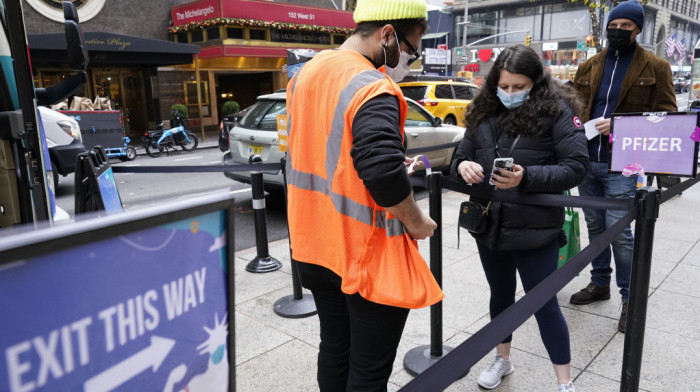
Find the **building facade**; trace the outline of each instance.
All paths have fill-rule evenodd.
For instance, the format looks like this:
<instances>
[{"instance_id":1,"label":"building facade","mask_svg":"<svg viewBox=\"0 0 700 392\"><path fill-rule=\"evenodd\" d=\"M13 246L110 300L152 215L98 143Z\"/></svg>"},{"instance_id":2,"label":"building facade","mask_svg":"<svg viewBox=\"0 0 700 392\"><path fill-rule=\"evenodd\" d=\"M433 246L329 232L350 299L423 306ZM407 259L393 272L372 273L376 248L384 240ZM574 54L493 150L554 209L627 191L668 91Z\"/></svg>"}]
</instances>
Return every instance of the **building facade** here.
<instances>
[{"instance_id":1,"label":"building facade","mask_svg":"<svg viewBox=\"0 0 700 392\"><path fill-rule=\"evenodd\" d=\"M354 27L351 12L336 10L335 4L341 6L340 1L302 0L272 2L259 0L209 0L199 1L167 0L147 2L132 0L109 1L103 0L75 0L90 57L87 85L75 94L93 99L97 96L109 98L115 108L122 111L128 136L139 140L143 132L169 117L170 107L176 103L186 104L189 110L191 127L219 126L223 101L236 100L242 108L253 103L258 95L285 88L287 80L287 49L323 49L337 47ZM23 0L23 7L36 87L51 86L71 74L64 49L60 50L63 31L61 3L53 0Z\"/></svg>"},{"instance_id":2,"label":"building facade","mask_svg":"<svg viewBox=\"0 0 700 392\"><path fill-rule=\"evenodd\" d=\"M585 38L592 35L596 51L605 45L604 34L609 8L590 9L583 1L568 2L557 0L551 1L493 0L455 0L452 9L453 24L452 61L453 70L470 71L475 82L480 83L491 68L492 63L503 48L516 43L525 43L527 36L531 39L530 45L542 55L543 63L555 77L571 80L580 62L592 55ZM689 70L692 49L700 37L700 0L652 0L644 6L646 15L644 28L637 40L643 47L668 60L675 71ZM672 36L685 50L677 49L667 56L665 41ZM468 23L464 23L465 8L468 16ZM466 25L466 45L463 44Z\"/></svg>"}]
</instances>

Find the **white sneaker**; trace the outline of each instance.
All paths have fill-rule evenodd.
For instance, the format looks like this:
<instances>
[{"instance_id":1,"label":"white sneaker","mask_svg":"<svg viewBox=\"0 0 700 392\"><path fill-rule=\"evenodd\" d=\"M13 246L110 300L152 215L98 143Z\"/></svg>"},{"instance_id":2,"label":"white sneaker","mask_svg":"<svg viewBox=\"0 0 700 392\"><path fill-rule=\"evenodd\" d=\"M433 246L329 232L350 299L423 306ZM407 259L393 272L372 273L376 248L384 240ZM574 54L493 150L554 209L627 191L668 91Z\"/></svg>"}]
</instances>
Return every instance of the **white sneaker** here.
<instances>
[{"instance_id":1,"label":"white sneaker","mask_svg":"<svg viewBox=\"0 0 700 392\"><path fill-rule=\"evenodd\" d=\"M574 386L572 382L567 383L569 384L558 384L557 392L575 392L575 390Z\"/></svg>"},{"instance_id":2,"label":"white sneaker","mask_svg":"<svg viewBox=\"0 0 700 392\"><path fill-rule=\"evenodd\" d=\"M493 389L500 385L502 377L509 375L514 372L515 368L512 359L512 357L507 360L497 354L496 358L489 368L482 372L478 380L478 384L482 387L488 389Z\"/></svg>"}]
</instances>

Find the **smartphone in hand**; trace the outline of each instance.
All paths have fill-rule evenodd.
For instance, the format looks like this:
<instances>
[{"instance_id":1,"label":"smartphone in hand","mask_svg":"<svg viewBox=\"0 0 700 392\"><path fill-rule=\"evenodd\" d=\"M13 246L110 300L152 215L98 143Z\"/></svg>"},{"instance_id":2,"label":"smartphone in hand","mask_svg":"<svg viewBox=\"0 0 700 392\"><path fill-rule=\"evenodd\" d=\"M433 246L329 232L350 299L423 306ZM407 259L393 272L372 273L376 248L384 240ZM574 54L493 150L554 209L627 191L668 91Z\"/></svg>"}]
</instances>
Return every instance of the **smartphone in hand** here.
<instances>
[{"instance_id":1,"label":"smartphone in hand","mask_svg":"<svg viewBox=\"0 0 700 392\"><path fill-rule=\"evenodd\" d=\"M494 174L500 174L500 170L513 171L512 166L514 161L513 158L496 158L493 163L492 174L491 179ZM495 185L490 178L488 184Z\"/></svg>"}]
</instances>

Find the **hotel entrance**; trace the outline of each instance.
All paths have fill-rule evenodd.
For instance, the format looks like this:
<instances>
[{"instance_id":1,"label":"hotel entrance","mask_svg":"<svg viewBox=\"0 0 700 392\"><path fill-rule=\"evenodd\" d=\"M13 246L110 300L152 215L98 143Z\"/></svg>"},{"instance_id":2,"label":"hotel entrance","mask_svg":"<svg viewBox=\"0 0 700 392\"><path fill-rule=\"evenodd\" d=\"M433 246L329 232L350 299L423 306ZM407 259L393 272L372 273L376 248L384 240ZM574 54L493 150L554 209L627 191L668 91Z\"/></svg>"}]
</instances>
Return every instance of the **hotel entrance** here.
<instances>
[{"instance_id":1,"label":"hotel entrance","mask_svg":"<svg viewBox=\"0 0 700 392\"><path fill-rule=\"evenodd\" d=\"M126 134L133 138L139 136L148 129L148 114L153 112L151 100L146 97L146 87L144 82L146 78L145 70L141 68L92 68L92 77L93 95L110 99L114 110L122 110Z\"/></svg>"}]
</instances>

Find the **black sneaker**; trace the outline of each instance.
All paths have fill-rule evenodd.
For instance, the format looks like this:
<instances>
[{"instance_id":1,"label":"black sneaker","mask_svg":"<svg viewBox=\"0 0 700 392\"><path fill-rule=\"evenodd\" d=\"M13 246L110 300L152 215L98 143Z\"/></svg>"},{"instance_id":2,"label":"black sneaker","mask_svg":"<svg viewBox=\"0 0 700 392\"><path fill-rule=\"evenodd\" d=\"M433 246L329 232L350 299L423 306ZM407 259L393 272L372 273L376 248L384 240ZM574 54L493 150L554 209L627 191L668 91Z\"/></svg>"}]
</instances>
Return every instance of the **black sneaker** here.
<instances>
[{"instance_id":1,"label":"black sneaker","mask_svg":"<svg viewBox=\"0 0 700 392\"><path fill-rule=\"evenodd\" d=\"M573 294L570 299L570 304L581 305L589 304L596 301L605 300L610 300L610 290L609 286L604 286L602 287L590 284L588 286L577 293Z\"/></svg>"},{"instance_id":2,"label":"black sneaker","mask_svg":"<svg viewBox=\"0 0 700 392\"><path fill-rule=\"evenodd\" d=\"M627 315L628 311L628 302L622 302L622 308L620 317L618 325L618 331L624 333L626 332Z\"/></svg>"}]
</instances>

